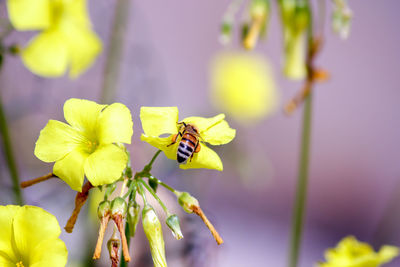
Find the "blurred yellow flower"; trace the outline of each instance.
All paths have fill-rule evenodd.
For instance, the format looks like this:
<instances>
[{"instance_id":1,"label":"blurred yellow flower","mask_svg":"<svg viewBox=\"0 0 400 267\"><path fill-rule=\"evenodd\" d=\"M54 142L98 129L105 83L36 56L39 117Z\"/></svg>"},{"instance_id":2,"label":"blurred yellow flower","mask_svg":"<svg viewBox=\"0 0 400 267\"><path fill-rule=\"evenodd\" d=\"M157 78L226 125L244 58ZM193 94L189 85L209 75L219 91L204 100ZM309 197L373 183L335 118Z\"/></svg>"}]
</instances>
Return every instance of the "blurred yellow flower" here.
<instances>
[{"instance_id":1,"label":"blurred yellow flower","mask_svg":"<svg viewBox=\"0 0 400 267\"><path fill-rule=\"evenodd\" d=\"M35 267L45 267L49 266L56 267L62 267L66 265L68 252L64 243L59 237L61 231L57 220L53 215L38 207L32 206L19 206L9 205L7 206L0 206L0 227L1 231L0 238L0 266L26 267L30 266Z\"/></svg>"},{"instance_id":2,"label":"blurred yellow flower","mask_svg":"<svg viewBox=\"0 0 400 267\"><path fill-rule=\"evenodd\" d=\"M66 182L73 190L81 191L84 178L84 174L94 187L105 184L109 184L120 178L122 173L126 166L128 159L125 149L114 143L125 143L130 144L133 131L133 124L130 111L125 105L119 103L115 103L111 105L101 105L89 100L77 99L68 99L64 105L64 116L69 125L55 120L50 120L42 131L36 143L35 154L39 159L45 162L55 162L53 169L53 173Z\"/></svg>"},{"instance_id":3,"label":"blurred yellow flower","mask_svg":"<svg viewBox=\"0 0 400 267\"><path fill-rule=\"evenodd\" d=\"M212 63L211 70L211 97L215 107L232 116L240 122L248 123L257 121L273 113L277 109L279 102L279 97L271 68L263 56L254 53L226 52L217 55Z\"/></svg>"},{"instance_id":4,"label":"blurred yellow flower","mask_svg":"<svg viewBox=\"0 0 400 267\"><path fill-rule=\"evenodd\" d=\"M348 236L340 241L336 248L328 249L325 253L325 257L327 262L318 264L317 267L378 267L382 265L391 261L395 257L399 255L399 248L394 246L389 246L385 245L376 253L371 246L366 243L360 242L352 236Z\"/></svg>"},{"instance_id":5,"label":"blurred yellow flower","mask_svg":"<svg viewBox=\"0 0 400 267\"><path fill-rule=\"evenodd\" d=\"M206 142L212 145L220 145L228 143L235 137L236 131L229 127L228 123L224 120L225 116L223 113L211 118L193 117L186 118L181 121L194 126L198 129L200 137L199 139L201 148L199 152L193 154L192 160L187 160L185 164L181 164L180 168L184 169L195 168L203 168L214 169L222 171L223 167L221 160L216 153L205 145ZM172 136L178 133L180 126L178 123L178 107L142 107L140 111L140 117L144 133L141 137L141 140L147 142L152 145L163 151L169 159L177 160L177 154L179 143L179 137L174 145L170 145L172 142ZM170 137L159 137L164 134L170 134Z\"/></svg>"},{"instance_id":6,"label":"blurred yellow flower","mask_svg":"<svg viewBox=\"0 0 400 267\"><path fill-rule=\"evenodd\" d=\"M22 60L26 67L34 73L42 76L55 77L63 75L69 66L69 74L71 78L75 78L83 72L92 64L102 48L101 41L92 29L86 8L86 0L7 0L8 14L13 27L19 30L37 30L41 31L38 35L31 40L21 53Z\"/></svg>"}]
</instances>

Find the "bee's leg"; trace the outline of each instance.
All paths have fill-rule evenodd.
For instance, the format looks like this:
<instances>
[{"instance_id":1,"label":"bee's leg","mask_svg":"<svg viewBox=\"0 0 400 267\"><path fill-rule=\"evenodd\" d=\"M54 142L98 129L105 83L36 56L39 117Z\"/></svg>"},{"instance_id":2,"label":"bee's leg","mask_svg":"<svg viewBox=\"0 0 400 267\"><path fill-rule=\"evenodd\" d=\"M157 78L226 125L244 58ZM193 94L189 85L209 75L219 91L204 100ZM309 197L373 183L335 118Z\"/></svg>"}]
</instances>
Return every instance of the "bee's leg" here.
<instances>
[{"instance_id":1,"label":"bee's leg","mask_svg":"<svg viewBox=\"0 0 400 267\"><path fill-rule=\"evenodd\" d=\"M200 150L201 149L200 142L198 142L195 148L194 153L198 153Z\"/></svg>"},{"instance_id":2,"label":"bee's leg","mask_svg":"<svg viewBox=\"0 0 400 267\"><path fill-rule=\"evenodd\" d=\"M176 143L178 136L181 136L182 138L182 134L183 133L179 132L178 133L173 135L172 138L172 143L171 143L168 145L166 146L168 147Z\"/></svg>"}]
</instances>

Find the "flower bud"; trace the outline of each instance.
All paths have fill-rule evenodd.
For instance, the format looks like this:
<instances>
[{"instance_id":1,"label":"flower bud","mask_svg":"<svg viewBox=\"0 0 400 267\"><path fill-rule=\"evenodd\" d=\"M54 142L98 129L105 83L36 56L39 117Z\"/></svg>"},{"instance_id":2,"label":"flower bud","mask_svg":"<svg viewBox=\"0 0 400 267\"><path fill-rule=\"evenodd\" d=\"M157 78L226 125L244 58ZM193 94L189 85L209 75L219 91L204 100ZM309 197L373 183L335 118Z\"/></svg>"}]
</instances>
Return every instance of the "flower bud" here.
<instances>
[{"instance_id":1,"label":"flower bud","mask_svg":"<svg viewBox=\"0 0 400 267\"><path fill-rule=\"evenodd\" d=\"M139 204L138 204L134 201L133 201L129 203L128 207L127 218L127 222L129 226L129 232L131 237L134 237L136 231L137 225L139 221L140 215L140 210L141 208Z\"/></svg>"},{"instance_id":2,"label":"flower bud","mask_svg":"<svg viewBox=\"0 0 400 267\"><path fill-rule=\"evenodd\" d=\"M306 75L307 71L306 70L306 30L310 21L310 10L306 1L302 0L298 1L294 0L280 0L279 3L284 36L285 56L284 74L289 78L296 79L303 79Z\"/></svg>"},{"instance_id":3,"label":"flower bud","mask_svg":"<svg viewBox=\"0 0 400 267\"><path fill-rule=\"evenodd\" d=\"M111 211L110 206L110 202L106 200L99 203L97 211L98 217L100 220L105 217L107 216L105 215L110 215Z\"/></svg>"},{"instance_id":4,"label":"flower bud","mask_svg":"<svg viewBox=\"0 0 400 267\"><path fill-rule=\"evenodd\" d=\"M167 218L166 223L171 230L174 237L178 240L183 238L183 235L180 228L179 219L177 215L173 214L174 215L171 215Z\"/></svg>"},{"instance_id":5,"label":"flower bud","mask_svg":"<svg viewBox=\"0 0 400 267\"><path fill-rule=\"evenodd\" d=\"M99 259L101 255L101 252L104 235L105 232L109 221L110 219L111 212L110 207L110 202L108 201L102 201L99 205L97 210L98 216L100 220L100 226L98 236L98 238L95 250L93 257L93 259Z\"/></svg>"},{"instance_id":6,"label":"flower bud","mask_svg":"<svg viewBox=\"0 0 400 267\"><path fill-rule=\"evenodd\" d=\"M123 218L125 218L127 210L127 205L125 201L122 197L116 197L111 203L111 214L112 218L113 218L118 215L119 215Z\"/></svg>"},{"instance_id":7,"label":"flower bud","mask_svg":"<svg viewBox=\"0 0 400 267\"><path fill-rule=\"evenodd\" d=\"M264 35L267 27L267 22L269 18L269 0L253 0L251 3L249 12L251 17L251 22L245 31L242 31L242 43L245 49L250 50L254 48L260 36L260 35Z\"/></svg>"},{"instance_id":8,"label":"flower bud","mask_svg":"<svg viewBox=\"0 0 400 267\"><path fill-rule=\"evenodd\" d=\"M332 25L333 31L337 34L343 39L347 39L349 35L350 31L351 22L352 16L352 12L348 5L346 0L335 0L334 2L335 6L334 10L332 14Z\"/></svg>"},{"instance_id":9,"label":"flower bud","mask_svg":"<svg viewBox=\"0 0 400 267\"><path fill-rule=\"evenodd\" d=\"M118 266L119 260L119 256L120 240L116 237L116 233L114 232L112 236L107 243L107 246L109 253L110 258L112 262L112 267L117 266Z\"/></svg>"},{"instance_id":10,"label":"flower bud","mask_svg":"<svg viewBox=\"0 0 400 267\"><path fill-rule=\"evenodd\" d=\"M154 210L151 206L147 205L143 208L142 215L142 223L144 231L149 242L153 261L155 267L167 267L167 262L166 262L164 242L162 232L161 224Z\"/></svg>"},{"instance_id":11,"label":"flower bud","mask_svg":"<svg viewBox=\"0 0 400 267\"><path fill-rule=\"evenodd\" d=\"M220 35L219 40L222 45L226 45L230 43L232 38L232 33L233 23L230 19L226 19L222 21L220 31Z\"/></svg>"},{"instance_id":12,"label":"flower bud","mask_svg":"<svg viewBox=\"0 0 400 267\"><path fill-rule=\"evenodd\" d=\"M124 258L126 262L129 262L130 260L129 250L126 238L124 225L123 220L125 218L127 211L127 205L125 201L122 197L116 197L111 203L111 216L115 223L121 236L122 244Z\"/></svg>"},{"instance_id":13,"label":"flower bud","mask_svg":"<svg viewBox=\"0 0 400 267\"><path fill-rule=\"evenodd\" d=\"M197 207L199 207L199 203L197 199L192 196L187 192L178 192L176 194L178 198L178 203L181 205L185 212L190 213L194 212L192 206Z\"/></svg>"}]
</instances>

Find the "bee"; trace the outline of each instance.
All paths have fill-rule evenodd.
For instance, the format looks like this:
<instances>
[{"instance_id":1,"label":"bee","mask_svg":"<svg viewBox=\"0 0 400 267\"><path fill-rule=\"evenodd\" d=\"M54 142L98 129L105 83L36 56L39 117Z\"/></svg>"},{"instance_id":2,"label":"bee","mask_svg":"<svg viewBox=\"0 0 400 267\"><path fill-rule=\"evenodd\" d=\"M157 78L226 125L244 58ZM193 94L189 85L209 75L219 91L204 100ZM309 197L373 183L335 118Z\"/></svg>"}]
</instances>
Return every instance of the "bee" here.
<instances>
[{"instance_id":1,"label":"bee","mask_svg":"<svg viewBox=\"0 0 400 267\"><path fill-rule=\"evenodd\" d=\"M170 146L176 143L179 136L181 137L177 151L177 162L181 164L185 162L190 158L190 160L193 158L194 154L200 152L200 143L199 139L201 138L198 130L196 126L183 122L178 122L181 126L178 133L172 136L172 143L167 146Z\"/></svg>"}]
</instances>

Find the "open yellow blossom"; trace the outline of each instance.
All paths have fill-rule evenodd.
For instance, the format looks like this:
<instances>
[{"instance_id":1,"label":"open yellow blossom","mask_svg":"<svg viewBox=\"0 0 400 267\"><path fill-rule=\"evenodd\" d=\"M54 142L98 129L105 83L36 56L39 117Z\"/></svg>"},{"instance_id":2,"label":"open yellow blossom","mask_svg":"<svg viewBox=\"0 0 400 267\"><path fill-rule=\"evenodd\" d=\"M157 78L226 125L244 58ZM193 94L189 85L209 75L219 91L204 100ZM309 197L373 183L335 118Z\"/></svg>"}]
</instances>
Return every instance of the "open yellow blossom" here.
<instances>
[{"instance_id":1,"label":"open yellow blossom","mask_svg":"<svg viewBox=\"0 0 400 267\"><path fill-rule=\"evenodd\" d=\"M34 73L42 76L55 77L63 75L69 66L70 71L69 74L71 78L76 77L86 70L93 62L101 50L102 46L100 40L94 31L92 31L90 22L86 8L86 0L7 0L8 14L13 27L20 31L29 30L37 30L41 31L37 36L33 38L23 50L21 54L22 60L26 67Z\"/></svg>"},{"instance_id":2,"label":"open yellow blossom","mask_svg":"<svg viewBox=\"0 0 400 267\"><path fill-rule=\"evenodd\" d=\"M391 261L395 257L399 255L399 247L385 245L377 252L367 243L360 242L352 236L348 236L340 241L336 248L328 249L325 253L326 263L320 263L316 266L321 267L378 267L382 265Z\"/></svg>"},{"instance_id":3,"label":"open yellow blossom","mask_svg":"<svg viewBox=\"0 0 400 267\"><path fill-rule=\"evenodd\" d=\"M236 131L229 127L228 123L224 120L225 116L223 113L211 118L193 117L184 118L181 122L193 125L198 129L200 137L200 151L197 153L193 153L193 158L186 161L186 163L179 166L183 169L196 168L205 168L223 171L223 165L220 158L213 150L206 146L206 142L212 145L220 145L228 143L235 137ZM152 145L163 151L169 159L177 160L177 153L179 142L179 137L175 144L171 145L172 141L172 136L178 133L180 125L178 125L178 107L142 107L140 111L140 117L144 133L141 137L141 140L147 142ZM159 137L165 134L170 134L170 137Z\"/></svg>"},{"instance_id":4,"label":"open yellow blossom","mask_svg":"<svg viewBox=\"0 0 400 267\"><path fill-rule=\"evenodd\" d=\"M64 243L59 237L61 231L57 220L53 215L38 207L32 206L19 206L9 205L7 206L0 206L0 227L1 231L0 238L0 266L5 267L45 267L49 266L56 267L63 267L66 265L68 252Z\"/></svg>"},{"instance_id":5,"label":"open yellow blossom","mask_svg":"<svg viewBox=\"0 0 400 267\"><path fill-rule=\"evenodd\" d=\"M116 144L119 143L125 143L130 144L133 131L133 124L130 111L125 105L119 103L115 103L111 105L101 105L89 100L75 99L68 99L64 105L64 116L69 125L65 123L54 120L50 120L42 131L36 143L35 154L40 160L47 162L55 162L53 169L53 173L63 180L74 190L81 191L84 178L84 174L94 187L105 184L110 184L119 178L126 166L128 158L124 148Z\"/></svg>"},{"instance_id":6,"label":"open yellow blossom","mask_svg":"<svg viewBox=\"0 0 400 267\"><path fill-rule=\"evenodd\" d=\"M246 123L255 122L271 114L278 109L279 98L271 67L264 57L255 53L243 52L225 52L217 55L212 63L211 70L211 98L215 107L219 108L240 122Z\"/></svg>"}]
</instances>

